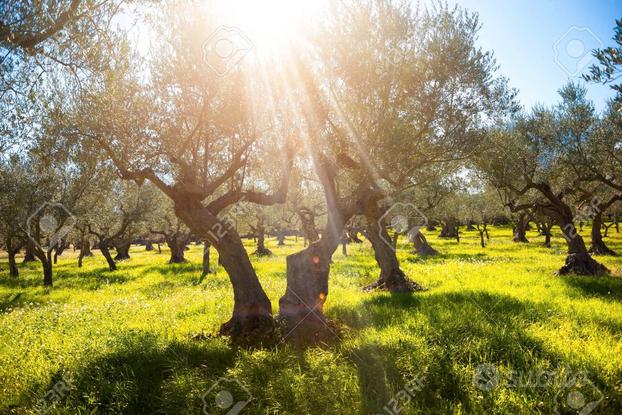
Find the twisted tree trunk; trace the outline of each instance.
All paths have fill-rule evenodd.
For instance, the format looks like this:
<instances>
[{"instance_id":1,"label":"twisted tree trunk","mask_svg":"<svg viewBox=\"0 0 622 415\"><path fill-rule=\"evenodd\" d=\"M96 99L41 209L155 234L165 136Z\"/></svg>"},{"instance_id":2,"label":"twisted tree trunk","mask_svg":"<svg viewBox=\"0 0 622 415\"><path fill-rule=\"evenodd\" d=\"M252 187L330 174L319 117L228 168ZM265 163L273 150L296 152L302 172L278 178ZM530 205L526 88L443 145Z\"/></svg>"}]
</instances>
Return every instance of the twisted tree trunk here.
<instances>
[{"instance_id":1,"label":"twisted tree trunk","mask_svg":"<svg viewBox=\"0 0 622 415\"><path fill-rule=\"evenodd\" d=\"M271 256L273 252L265 247L265 227L263 219L259 219L256 226L255 231L255 235L257 239L257 248L253 255L260 256Z\"/></svg>"},{"instance_id":2,"label":"twisted tree trunk","mask_svg":"<svg viewBox=\"0 0 622 415\"><path fill-rule=\"evenodd\" d=\"M412 241L414 245L414 252L421 256L433 256L438 255L439 252L430 245L424 235L419 231L413 235Z\"/></svg>"},{"instance_id":3,"label":"twisted tree trunk","mask_svg":"<svg viewBox=\"0 0 622 415\"><path fill-rule=\"evenodd\" d=\"M100 251L105 258L108 265L110 271L116 271L117 269L116 264L114 260L111 255L109 246L110 242L109 241L104 239L100 241L99 246Z\"/></svg>"},{"instance_id":4,"label":"twisted tree trunk","mask_svg":"<svg viewBox=\"0 0 622 415\"><path fill-rule=\"evenodd\" d=\"M22 247L22 243L14 244L11 237L7 237L5 243L7 251L9 264L9 276L16 278L19 276L19 271L16 262L16 256Z\"/></svg>"},{"instance_id":5,"label":"twisted tree trunk","mask_svg":"<svg viewBox=\"0 0 622 415\"><path fill-rule=\"evenodd\" d=\"M603 240L601 233L602 222L602 211L597 211L593 218L591 232L591 241L590 248L589 252L596 255L617 255L614 251L607 247Z\"/></svg>"},{"instance_id":6,"label":"twisted tree trunk","mask_svg":"<svg viewBox=\"0 0 622 415\"><path fill-rule=\"evenodd\" d=\"M388 233L381 210L376 203L371 203L366 207L365 214L368 223L367 230L367 236L373 247L375 259L379 266L381 271L378 280L366 288L367 290L378 289L383 289L392 292L411 292L425 290L422 286L415 282L410 280L401 269L395 250L391 245L392 241Z\"/></svg>"},{"instance_id":7,"label":"twisted tree trunk","mask_svg":"<svg viewBox=\"0 0 622 415\"><path fill-rule=\"evenodd\" d=\"M198 201L180 196L174 202L176 216L185 223L194 235L206 239L215 247L219 254L219 261L225 269L233 286L234 300L233 315L230 320L222 325L220 330L221 334L235 336L260 336L273 333L274 327L271 303L260 283L250 261L249 257L235 228L229 224L220 220Z\"/></svg>"},{"instance_id":8,"label":"twisted tree trunk","mask_svg":"<svg viewBox=\"0 0 622 415\"><path fill-rule=\"evenodd\" d=\"M566 259L565 264L558 272L561 275L571 273L575 273L581 275L600 275L609 273L609 270L603 265L594 260L590 255L587 249L583 239L578 233L572 220L571 215L564 219L561 226L562 232L568 244L568 255Z\"/></svg>"},{"instance_id":9,"label":"twisted tree trunk","mask_svg":"<svg viewBox=\"0 0 622 415\"><path fill-rule=\"evenodd\" d=\"M459 238L459 228L457 222L454 218L450 218L442 224L442 228L439 237L446 238Z\"/></svg>"},{"instance_id":10,"label":"twisted tree trunk","mask_svg":"<svg viewBox=\"0 0 622 415\"><path fill-rule=\"evenodd\" d=\"M131 244L131 239L116 239L113 243L117 253L114 259L116 261L130 259L129 251Z\"/></svg>"},{"instance_id":11,"label":"twisted tree trunk","mask_svg":"<svg viewBox=\"0 0 622 415\"><path fill-rule=\"evenodd\" d=\"M35 246L33 242L29 239L26 244L24 257L23 259L23 263L34 262L37 260L37 259L35 255Z\"/></svg>"},{"instance_id":12,"label":"twisted tree trunk","mask_svg":"<svg viewBox=\"0 0 622 415\"><path fill-rule=\"evenodd\" d=\"M182 235L175 233L167 238L167 245L169 246L171 253L171 257L168 264L179 263L183 263L187 262L185 258L185 252L187 245L188 241L186 237Z\"/></svg>"}]
</instances>

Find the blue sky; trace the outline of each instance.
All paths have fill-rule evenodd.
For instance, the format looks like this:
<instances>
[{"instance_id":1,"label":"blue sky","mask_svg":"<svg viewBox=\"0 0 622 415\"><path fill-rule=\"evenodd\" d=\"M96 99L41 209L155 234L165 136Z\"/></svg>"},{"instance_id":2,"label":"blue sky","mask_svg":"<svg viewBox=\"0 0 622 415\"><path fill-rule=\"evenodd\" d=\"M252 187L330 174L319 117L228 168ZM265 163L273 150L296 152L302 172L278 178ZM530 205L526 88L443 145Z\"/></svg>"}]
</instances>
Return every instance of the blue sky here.
<instances>
[{"instance_id":1,"label":"blue sky","mask_svg":"<svg viewBox=\"0 0 622 415\"><path fill-rule=\"evenodd\" d=\"M519 98L522 104L528 108L537 103L551 105L558 101L557 90L570 79L577 79L576 72L584 73L593 61L589 56L585 57L585 53L602 43L606 46L611 45L616 18L622 18L622 0L496 0L453 0L473 11L478 11L482 26L479 43L484 49L493 51L500 67L500 72L509 78L511 85L519 90ZM614 95L607 86L588 84L589 96L600 111L603 107L607 98Z\"/></svg>"}]
</instances>

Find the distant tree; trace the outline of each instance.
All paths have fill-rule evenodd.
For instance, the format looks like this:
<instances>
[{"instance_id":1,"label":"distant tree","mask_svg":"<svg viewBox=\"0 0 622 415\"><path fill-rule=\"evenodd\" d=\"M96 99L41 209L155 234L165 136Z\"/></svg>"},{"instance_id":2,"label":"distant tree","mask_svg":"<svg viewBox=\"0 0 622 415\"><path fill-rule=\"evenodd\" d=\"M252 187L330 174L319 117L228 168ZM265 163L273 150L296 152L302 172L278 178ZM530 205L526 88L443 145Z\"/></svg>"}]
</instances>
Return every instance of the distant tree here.
<instances>
[{"instance_id":1,"label":"distant tree","mask_svg":"<svg viewBox=\"0 0 622 415\"><path fill-rule=\"evenodd\" d=\"M581 184L584 180L582 171L584 166L573 162L573 158L578 148L586 144L594 125L593 116L593 108L582 100L585 91L572 83L560 91L562 102L553 109L536 108L531 114L518 117L514 122L505 129L491 131L488 136L491 146L488 152L479 159L479 166L485 173L490 184L503 192L506 204L515 212L527 210L547 216L560 227L568 245L568 254L565 265L559 270L561 274L572 272L579 274L596 275L608 272L607 268L593 259L589 254L583 239L575 227L576 220L573 206L579 198ZM506 149L512 149L511 155Z\"/></svg>"},{"instance_id":2,"label":"distant tree","mask_svg":"<svg viewBox=\"0 0 622 415\"><path fill-rule=\"evenodd\" d=\"M154 202L158 200L155 195L156 189L147 184L140 186L130 182L117 181L113 185L104 202L97 206L97 213L93 215L94 219L86 225L90 234L97 238L97 247L105 258L110 271L117 270L116 261L129 258L129 247L134 236L145 231L146 223L150 222L150 215L154 209ZM117 251L117 255L113 258L110 250L113 246Z\"/></svg>"}]
</instances>

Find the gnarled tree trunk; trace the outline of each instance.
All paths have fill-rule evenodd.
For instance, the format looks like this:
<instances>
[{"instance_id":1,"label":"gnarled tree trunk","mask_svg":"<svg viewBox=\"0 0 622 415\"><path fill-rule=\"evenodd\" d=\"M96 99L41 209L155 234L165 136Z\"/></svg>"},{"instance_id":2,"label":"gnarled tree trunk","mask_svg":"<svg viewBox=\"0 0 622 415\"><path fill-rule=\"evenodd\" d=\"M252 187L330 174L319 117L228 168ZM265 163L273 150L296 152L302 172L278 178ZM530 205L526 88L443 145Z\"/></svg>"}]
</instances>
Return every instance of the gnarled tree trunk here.
<instances>
[{"instance_id":1,"label":"gnarled tree trunk","mask_svg":"<svg viewBox=\"0 0 622 415\"><path fill-rule=\"evenodd\" d=\"M546 222L541 224L541 231L544 236L545 236L545 246L548 248L552 247L551 246L551 240L553 223L551 222Z\"/></svg>"},{"instance_id":2,"label":"gnarled tree trunk","mask_svg":"<svg viewBox=\"0 0 622 415\"><path fill-rule=\"evenodd\" d=\"M513 242L529 243L526 237L526 231L528 230L529 222L529 218L527 214L521 213L519 216L514 228Z\"/></svg>"},{"instance_id":3,"label":"gnarled tree trunk","mask_svg":"<svg viewBox=\"0 0 622 415\"><path fill-rule=\"evenodd\" d=\"M105 240L104 241L100 241L99 246L100 251L105 258L108 265L110 271L114 271L117 270L116 264L110 252L109 243L109 241Z\"/></svg>"},{"instance_id":4,"label":"gnarled tree trunk","mask_svg":"<svg viewBox=\"0 0 622 415\"><path fill-rule=\"evenodd\" d=\"M168 264L179 263L186 263L185 255L185 251L187 246L188 240L182 235L174 234L167 238L167 245L169 246L171 253L171 257Z\"/></svg>"},{"instance_id":5,"label":"gnarled tree trunk","mask_svg":"<svg viewBox=\"0 0 622 415\"><path fill-rule=\"evenodd\" d=\"M393 292L411 292L425 290L422 286L415 282L410 280L401 269L399 262L385 223L380 209L376 203L371 203L366 206L365 215L368 223L367 228L367 235L373 247L375 258L380 268L380 275L378 280L366 289L383 289Z\"/></svg>"},{"instance_id":6,"label":"gnarled tree trunk","mask_svg":"<svg viewBox=\"0 0 622 415\"><path fill-rule=\"evenodd\" d=\"M274 325L271 303L260 283L250 261L249 257L235 228L229 224L220 220L197 200L190 200L180 197L174 200L176 214L188 227L194 235L207 239L215 247L219 254L219 261L225 269L233 286L234 298L234 304L233 315L230 320L222 325L220 330L221 334L236 336L250 336L263 335L274 332Z\"/></svg>"},{"instance_id":7,"label":"gnarled tree trunk","mask_svg":"<svg viewBox=\"0 0 622 415\"><path fill-rule=\"evenodd\" d=\"M255 230L255 235L257 239L257 248L253 255L260 256L271 256L272 254L271 250L267 249L265 246L265 228L264 221L261 217L257 223Z\"/></svg>"},{"instance_id":8,"label":"gnarled tree trunk","mask_svg":"<svg viewBox=\"0 0 622 415\"><path fill-rule=\"evenodd\" d=\"M131 239L116 239L113 243L117 253L114 259L116 261L130 259L129 251L131 244Z\"/></svg>"},{"instance_id":9,"label":"gnarled tree trunk","mask_svg":"<svg viewBox=\"0 0 622 415\"><path fill-rule=\"evenodd\" d=\"M457 221L453 217L442 223L442 228L439 237L446 238L459 238L459 227Z\"/></svg>"},{"instance_id":10,"label":"gnarled tree trunk","mask_svg":"<svg viewBox=\"0 0 622 415\"><path fill-rule=\"evenodd\" d=\"M36 258L35 253L35 246L33 242L29 239L26 244L25 248L25 252L23 260L23 263L34 262L38 259Z\"/></svg>"},{"instance_id":11,"label":"gnarled tree trunk","mask_svg":"<svg viewBox=\"0 0 622 415\"><path fill-rule=\"evenodd\" d=\"M599 263L591 257L585 245L583 238L578 233L575 227L571 215L565 219L561 228L563 234L568 244L568 255L566 259L565 264L558 272L561 275L571 273L575 273L581 275L600 275L609 273L609 270L603 265Z\"/></svg>"},{"instance_id":12,"label":"gnarled tree trunk","mask_svg":"<svg viewBox=\"0 0 622 415\"><path fill-rule=\"evenodd\" d=\"M421 256L436 256L439 252L430 245L424 235L419 231L412 236L412 241L414 245L414 252Z\"/></svg>"},{"instance_id":13,"label":"gnarled tree trunk","mask_svg":"<svg viewBox=\"0 0 622 415\"><path fill-rule=\"evenodd\" d=\"M591 232L591 241L590 248L589 252L596 255L613 255L617 254L614 251L607 247L603 240L601 233L602 221L602 211L598 211L593 218Z\"/></svg>"}]
</instances>

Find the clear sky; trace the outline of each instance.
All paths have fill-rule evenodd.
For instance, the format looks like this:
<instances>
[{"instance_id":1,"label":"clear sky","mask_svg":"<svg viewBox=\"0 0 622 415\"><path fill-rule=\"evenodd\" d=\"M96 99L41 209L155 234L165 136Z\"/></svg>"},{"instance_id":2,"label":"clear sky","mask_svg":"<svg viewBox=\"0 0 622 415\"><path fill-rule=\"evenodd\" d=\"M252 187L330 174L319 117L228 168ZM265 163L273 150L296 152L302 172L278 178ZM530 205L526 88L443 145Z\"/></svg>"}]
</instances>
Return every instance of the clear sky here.
<instances>
[{"instance_id":1,"label":"clear sky","mask_svg":"<svg viewBox=\"0 0 622 415\"><path fill-rule=\"evenodd\" d=\"M613 30L616 18L622 18L622 0L451 0L479 13L482 26L479 43L484 49L493 51L500 67L500 72L509 78L511 85L519 90L519 98L522 104L528 108L537 103L549 105L558 102L557 90L570 79L578 79L577 73L584 73L594 60L590 52L593 48L612 45ZM594 101L597 109L602 109L607 98L613 96L613 92L606 86L588 84L589 97Z\"/></svg>"}]
</instances>

